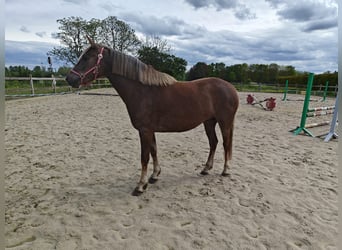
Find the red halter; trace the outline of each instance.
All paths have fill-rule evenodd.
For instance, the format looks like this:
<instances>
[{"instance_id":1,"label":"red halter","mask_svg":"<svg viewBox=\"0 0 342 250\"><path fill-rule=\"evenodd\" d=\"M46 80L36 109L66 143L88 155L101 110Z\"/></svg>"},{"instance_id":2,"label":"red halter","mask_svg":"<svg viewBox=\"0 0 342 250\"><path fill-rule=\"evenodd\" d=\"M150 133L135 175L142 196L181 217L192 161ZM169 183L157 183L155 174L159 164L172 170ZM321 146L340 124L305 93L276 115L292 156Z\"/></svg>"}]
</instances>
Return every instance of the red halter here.
<instances>
[{"instance_id":1,"label":"red halter","mask_svg":"<svg viewBox=\"0 0 342 250\"><path fill-rule=\"evenodd\" d=\"M81 80L81 84L82 84L84 79L89 73L93 73L94 75L94 79L92 80L96 80L97 76L99 72L100 63L103 57L103 53L104 47L102 47L99 54L98 55L98 59L96 65L91 68L84 73L80 73L73 69L72 68L70 72L71 72L79 76Z\"/></svg>"}]
</instances>

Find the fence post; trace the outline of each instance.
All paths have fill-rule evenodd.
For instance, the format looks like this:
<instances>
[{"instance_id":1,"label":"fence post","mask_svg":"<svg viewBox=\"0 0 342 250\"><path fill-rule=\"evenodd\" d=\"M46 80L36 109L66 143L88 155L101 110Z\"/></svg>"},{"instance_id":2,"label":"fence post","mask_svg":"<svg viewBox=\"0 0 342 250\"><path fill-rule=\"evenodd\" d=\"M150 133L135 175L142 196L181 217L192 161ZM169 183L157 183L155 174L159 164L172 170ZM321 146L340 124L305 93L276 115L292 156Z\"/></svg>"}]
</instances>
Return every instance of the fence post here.
<instances>
[{"instance_id":1,"label":"fence post","mask_svg":"<svg viewBox=\"0 0 342 250\"><path fill-rule=\"evenodd\" d=\"M35 94L34 90L34 86L32 76L30 73L30 81L31 91L31 95L34 96Z\"/></svg>"},{"instance_id":2,"label":"fence post","mask_svg":"<svg viewBox=\"0 0 342 250\"><path fill-rule=\"evenodd\" d=\"M325 88L324 90L322 102L325 102L326 100L327 93L329 82L330 81L326 81Z\"/></svg>"},{"instance_id":3,"label":"fence post","mask_svg":"<svg viewBox=\"0 0 342 250\"><path fill-rule=\"evenodd\" d=\"M286 80L284 92L284 95L282 101L286 101L286 98L288 90L288 80Z\"/></svg>"},{"instance_id":4,"label":"fence post","mask_svg":"<svg viewBox=\"0 0 342 250\"><path fill-rule=\"evenodd\" d=\"M312 87L313 83L314 75L313 73L310 73L308 79L306 93L303 108L301 120L300 122L300 126L295 129L293 133L295 134L293 135L297 135L302 131L312 137L314 137L314 135L307 129L305 127L306 120L307 116L307 112L309 105L311 94Z\"/></svg>"},{"instance_id":5,"label":"fence post","mask_svg":"<svg viewBox=\"0 0 342 250\"><path fill-rule=\"evenodd\" d=\"M52 87L54 91L54 94L56 94L56 80L54 76L55 75L50 76L53 78L52 83Z\"/></svg>"}]
</instances>

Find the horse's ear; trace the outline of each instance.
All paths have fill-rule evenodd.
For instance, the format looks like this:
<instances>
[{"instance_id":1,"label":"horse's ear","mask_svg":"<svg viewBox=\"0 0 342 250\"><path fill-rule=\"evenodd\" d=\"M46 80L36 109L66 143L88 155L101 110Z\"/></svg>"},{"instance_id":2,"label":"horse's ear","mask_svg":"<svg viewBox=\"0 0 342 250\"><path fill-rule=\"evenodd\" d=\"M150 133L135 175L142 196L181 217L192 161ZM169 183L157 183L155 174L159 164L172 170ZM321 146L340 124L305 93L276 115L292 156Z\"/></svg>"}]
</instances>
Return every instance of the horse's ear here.
<instances>
[{"instance_id":1,"label":"horse's ear","mask_svg":"<svg viewBox=\"0 0 342 250\"><path fill-rule=\"evenodd\" d=\"M91 46L94 47L95 46L95 42L87 35L86 36Z\"/></svg>"}]
</instances>

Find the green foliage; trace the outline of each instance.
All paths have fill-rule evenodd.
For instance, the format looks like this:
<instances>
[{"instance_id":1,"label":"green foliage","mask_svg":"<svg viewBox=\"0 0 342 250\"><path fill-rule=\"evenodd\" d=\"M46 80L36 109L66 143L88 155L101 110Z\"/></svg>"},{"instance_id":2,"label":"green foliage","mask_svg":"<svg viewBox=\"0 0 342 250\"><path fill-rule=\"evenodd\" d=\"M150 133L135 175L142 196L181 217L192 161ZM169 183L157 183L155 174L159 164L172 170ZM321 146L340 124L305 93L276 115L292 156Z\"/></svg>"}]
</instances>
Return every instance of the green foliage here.
<instances>
[{"instance_id":1,"label":"green foliage","mask_svg":"<svg viewBox=\"0 0 342 250\"><path fill-rule=\"evenodd\" d=\"M329 86L332 86L337 85L338 81L338 72L331 73L329 72L325 72L327 73L320 74L316 74L314 77L313 86L313 90L319 89L321 86L325 86L325 85L327 81L329 82ZM289 88L297 88L298 90L298 86L306 86L308 79L308 73L301 73L303 74L299 74L292 76L282 76L278 78L278 83L283 86L285 86L286 79L287 81L288 79Z\"/></svg>"},{"instance_id":2,"label":"green foliage","mask_svg":"<svg viewBox=\"0 0 342 250\"><path fill-rule=\"evenodd\" d=\"M98 21L93 20L89 22L80 17L76 17L72 16L67 18L59 19L56 22L60 24L59 29L61 31L53 35L59 39L63 47L54 47L51 52L50 50L47 54L54 57L59 61L63 61L67 63L76 64L78 59L83 51L84 47L87 43L86 36L88 34L93 36L95 32L94 29L95 23L98 23Z\"/></svg>"},{"instance_id":3,"label":"green foliage","mask_svg":"<svg viewBox=\"0 0 342 250\"><path fill-rule=\"evenodd\" d=\"M36 77L50 77L55 74L55 77L64 77L70 71L70 67L63 66L58 69L57 72L53 72L45 67L39 66L35 66L31 71L28 67L24 66L8 66L10 67L5 67L5 76L8 77L31 77L29 76Z\"/></svg>"},{"instance_id":4,"label":"green foliage","mask_svg":"<svg viewBox=\"0 0 342 250\"><path fill-rule=\"evenodd\" d=\"M23 66L10 66L8 67L9 68L5 67L5 76L8 77L28 77L31 73L31 71L27 68L29 67Z\"/></svg>"},{"instance_id":5,"label":"green foliage","mask_svg":"<svg viewBox=\"0 0 342 250\"><path fill-rule=\"evenodd\" d=\"M125 53L132 53L136 52L140 44L141 43L136 35L134 30L126 23L118 19L114 16L110 16L102 20L98 28L99 29L98 33L100 34L96 40L100 43L104 44L118 51Z\"/></svg>"},{"instance_id":6,"label":"green foliage","mask_svg":"<svg viewBox=\"0 0 342 250\"><path fill-rule=\"evenodd\" d=\"M129 25L113 16L110 16L103 20L95 19L94 18L88 21L80 17L73 17L75 16L56 20L60 24L59 29L60 31L53 35L65 46L59 47L55 47L50 51L48 52L48 56L53 56L58 60L72 65L76 64L84 49L89 43L86 37L86 34L99 43L101 43L121 52L132 52L136 51L140 43L133 29Z\"/></svg>"},{"instance_id":7,"label":"green foliage","mask_svg":"<svg viewBox=\"0 0 342 250\"><path fill-rule=\"evenodd\" d=\"M61 77L63 77L67 75L71 68L66 66L64 66L60 67L57 71L56 76Z\"/></svg>"},{"instance_id":8,"label":"green foliage","mask_svg":"<svg viewBox=\"0 0 342 250\"><path fill-rule=\"evenodd\" d=\"M203 62L199 62L192 67L187 74L187 80L191 80L211 76L219 77L225 80L232 82L237 82L247 84L250 82L255 82L269 84L275 84L279 82L285 82L285 79L292 78L304 79L306 77L306 73L297 72L293 66L281 66L274 63L268 65L266 64L253 64L249 65L245 63L243 64L238 64L227 66L223 63L213 63L209 65Z\"/></svg>"},{"instance_id":9,"label":"green foliage","mask_svg":"<svg viewBox=\"0 0 342 250\"><path fill-rule=\"evenodd\" d=\"M214 76L214 74L213 69L209 67L206 63L202 62L197 62L187 73L186 78L188 81L193 80L210 76Z\"/></svg>"},{"instance_id":10,"label":"green foliage","mask_svg":"<svg viewBox=\"0 0 342 250\"><path fill-rule=\"evenodd\" d=\"M184 80L185 78L185 74L187 62L183 59L170 54L161 52L157 47L148 47L144 46L139 49L138 54L138 58L143 62L147 64L151 65L156 69L162 72L168 73L174 77L178 80Z\"/></svg>"}]
</instances>

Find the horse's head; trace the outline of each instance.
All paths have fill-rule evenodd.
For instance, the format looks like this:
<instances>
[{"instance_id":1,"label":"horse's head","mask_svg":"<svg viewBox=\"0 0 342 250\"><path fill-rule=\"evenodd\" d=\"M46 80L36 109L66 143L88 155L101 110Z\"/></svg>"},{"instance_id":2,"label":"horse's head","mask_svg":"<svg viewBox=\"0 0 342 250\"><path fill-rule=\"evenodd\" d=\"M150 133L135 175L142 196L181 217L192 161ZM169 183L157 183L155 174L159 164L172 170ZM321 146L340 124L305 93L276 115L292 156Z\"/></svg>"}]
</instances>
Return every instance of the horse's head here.
<instances>
[{"instance_id":1,"label":"horse's head","mask_svg":"<svg viewBox=\"0 0 342 250\"><path fill-rule=\"evenodd\" d=\"M66 77L66 80L72 87L77 88L81 86L86 86L90 85L92 81L99 77L103 77L103 68L104 68L102 59L104 55L104 48L99 45L94 43L92 39L87 36L90 43L90 46L83 52L74 68L70 70Z\"/></svg>"}]
</instances>

